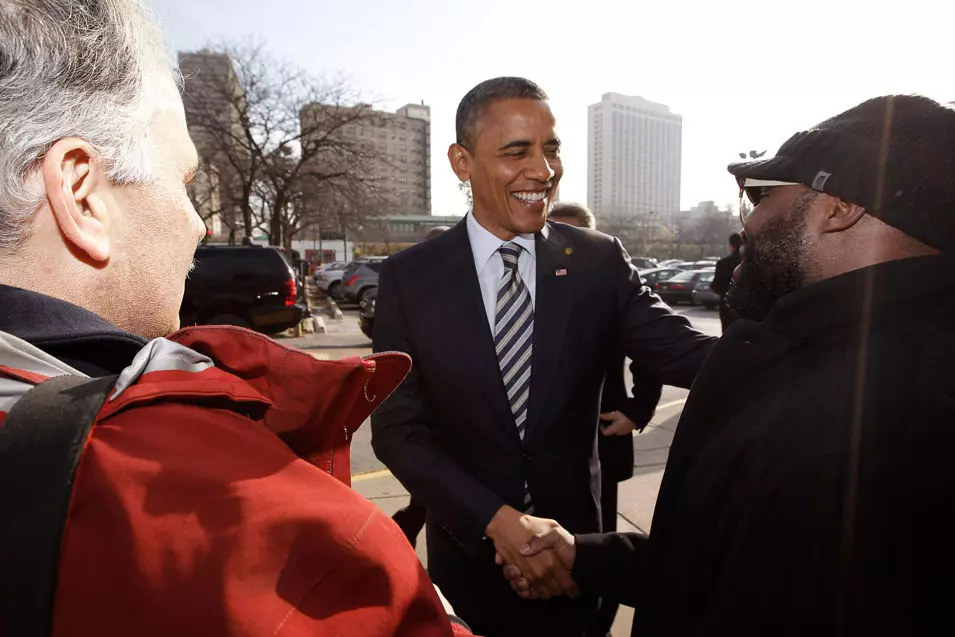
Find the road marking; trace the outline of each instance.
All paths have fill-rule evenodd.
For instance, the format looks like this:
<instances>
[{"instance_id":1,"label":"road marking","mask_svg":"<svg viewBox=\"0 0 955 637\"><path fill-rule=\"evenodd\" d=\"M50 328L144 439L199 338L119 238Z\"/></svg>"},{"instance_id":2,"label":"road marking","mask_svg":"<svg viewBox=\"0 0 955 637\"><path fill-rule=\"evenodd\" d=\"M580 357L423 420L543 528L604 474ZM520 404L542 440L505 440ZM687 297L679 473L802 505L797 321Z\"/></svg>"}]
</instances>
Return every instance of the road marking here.
<instances>
[{"instance_id":1,"label":"road marking","mask_svg":"<svg viewBox=\"0 0 955 637\"><path fill-rule=\"evenodd\" d=\"M352 477L352 482L358 482L378 478L388 477L388 476L392 475L390 471L385 469L354 475Z\"/></svg>"}]
</instances>

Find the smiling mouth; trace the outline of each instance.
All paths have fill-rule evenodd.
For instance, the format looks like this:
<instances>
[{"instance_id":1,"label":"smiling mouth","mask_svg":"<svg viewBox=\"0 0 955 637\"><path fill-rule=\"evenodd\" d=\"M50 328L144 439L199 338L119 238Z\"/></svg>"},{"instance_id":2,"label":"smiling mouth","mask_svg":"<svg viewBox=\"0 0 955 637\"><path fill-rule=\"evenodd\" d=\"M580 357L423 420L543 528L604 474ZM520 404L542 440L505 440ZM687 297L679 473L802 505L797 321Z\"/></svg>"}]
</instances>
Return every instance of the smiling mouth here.
<instances>
[{"instance_id":1,"label":"smiling mouth","mask_svg":"<svg viewBox=\"0 0 955 637\"><path fill-rule=\"evenodd\" d=\"M511 194L512 197L520 201L527 203L538 203L547 198L547 193L545 192L532 193L526 192L516 192Z\"/></svg>"}]
</instances>

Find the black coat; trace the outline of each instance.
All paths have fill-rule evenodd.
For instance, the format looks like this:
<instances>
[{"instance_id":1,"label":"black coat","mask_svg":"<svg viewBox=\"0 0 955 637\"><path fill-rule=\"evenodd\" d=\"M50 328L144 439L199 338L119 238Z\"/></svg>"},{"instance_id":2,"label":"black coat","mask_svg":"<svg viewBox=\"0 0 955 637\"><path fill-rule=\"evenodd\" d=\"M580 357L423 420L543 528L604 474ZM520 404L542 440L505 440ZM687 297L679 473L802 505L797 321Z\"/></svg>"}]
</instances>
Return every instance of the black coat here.
<instances>
[{"instance_id":1,"label":"black coat","mask_svg":"<svg viewBox=\"0 0 955 637\"><path fill-rule=\"evenodd\" d=\"M428 571L461 615L480 632L486 626L505 625L516 629L539 620L573 635L586 613L577 603L523 603L507 585L493 559L493 545L483 537L489 521L504 504L521 509L526 481L538 515L555 518L574 532L596 532L600 524L598 463L595 451L601 387L611 360L623 352L668 385L689 386L716 339L695 332L685 318L675 314L645 287L618 241L600 233L549 223L548 237L538 235L536 250L537 281L530 399L525 440L519 438L505 393L475 269L466 224L465 220L444 234L395 255L382 268L376 306L375 351L396 350L410 353L415 363L409 378L372 418L374 451L428 512Z\"/></svg>"},{"instance_id":2,"label":"black coat","mask_svg":"<svg viewBox=\"0 0 955 637\"><path fill-rule=\"evenodd\" d=\"M711 283L711 289L722 298L726 295L730 287L734 271L741 262L741 257L738 250L719 260L716 266L713 280Z\"/></svg>"},{"instance_id":3,"label":"black coat","mask_svg":"<svg viewBox=\"0 0 955 637\"><path fill-rule=\"evenodd\" d=\"M955 258L938 256L892 262L854 272L804 288L779 302L763 325L738 320L714 350L692 390L672 446L649 538L637 535L580 536L574 576L586 590L604 592L638 607L634 635L907 635L950 634L955 548L952 536L955 487Z\"/></svg>"},{"instance_id":4,"label":"black coat","mask_svg":"<svg viewBox=\"0 0 955 637\"><path fill-rule=\"evenodd\" d=\"M631 373L634 381L632 395L627 394L624 378L624 361L622 357L613 360L606 374L601 404L601 413L620 411L638 427L637 431L642 431L652 418L662 393L662 384L644 371L640 370L638 364L630 363ZM609 481L622 482L633 476L634 460L633 435L617 436L607 436L600 434L598 438L598 448L601 470L605 483Z\"/></svg>"}]
</instances>

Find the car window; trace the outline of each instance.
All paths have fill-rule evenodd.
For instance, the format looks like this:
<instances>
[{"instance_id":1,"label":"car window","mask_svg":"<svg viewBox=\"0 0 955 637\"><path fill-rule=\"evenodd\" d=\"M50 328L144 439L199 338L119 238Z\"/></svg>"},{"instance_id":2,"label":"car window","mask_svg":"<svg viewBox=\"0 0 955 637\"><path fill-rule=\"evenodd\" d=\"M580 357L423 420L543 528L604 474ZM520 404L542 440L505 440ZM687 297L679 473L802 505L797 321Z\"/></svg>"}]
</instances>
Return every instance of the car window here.
<instances>
[{"instance_id":1,"label":"car window","mask_svg":"<svg viewBox=\"0 0 955 637\"><path fill-rule=\"evenodd\" d=\"M705 273L700 276L700 281L703 282L711 282L714 278L714 273L712 272L707 272L709 273Z\"/></svg>"},{"instance_id":2,"label":"car window","mask_svg":"<svg viewBox=\"0 0 955 637\"><path fill-rule=\"evenodd\" d=\"M680 271L682 272L667 280L674 282L686 282L692 280L695 274L691 271Z\"/></svg>"},{"instance_id":3,"label":"car window","mask_svg":"<svg viewBox=\"0 0 955 637\"><path fill-rule=\"evenodd\" d=\"M369 269L377 273L380 273L383 263L383 261L372 261L364 265Z\"/></svg>"},{"instance_id":4,"label":"car window","mask_svg":"<svg viewBox=\"0 0 955 637\"><path fill-rule=\"evenodd\" d=\"M233 260L226 258L222 251L212 250L201 250L197 252L195 259L195 269L190 273L188 281L196 282L209 281L227 281L236 275Z\"/></svg>"}]
</instances>

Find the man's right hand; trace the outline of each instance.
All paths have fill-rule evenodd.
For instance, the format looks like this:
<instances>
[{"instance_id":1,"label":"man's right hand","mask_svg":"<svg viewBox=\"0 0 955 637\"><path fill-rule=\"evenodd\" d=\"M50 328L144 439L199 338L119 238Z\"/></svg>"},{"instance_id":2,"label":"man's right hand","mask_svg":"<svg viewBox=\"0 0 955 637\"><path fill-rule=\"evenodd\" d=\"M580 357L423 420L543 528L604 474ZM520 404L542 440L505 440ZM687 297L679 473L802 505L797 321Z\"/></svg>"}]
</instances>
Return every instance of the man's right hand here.
<instances>
[{"instance_id":1,"label":"man's right hand","mask_svg":"<svg viewBox=\"0 0 955 637\"><path fill-rule=\"evenodd\" d=\"M522 551L522 555L528 558L550 553L555 554L561 565L568 574L572 572L576 556L575 537L556 523L548 531L536 534ZM546 598L535 590L524 574L518 567L509 564L505 564L499 555L498 564L503 565L505 578L509 581L513 589L524 599L537 599ZM580 593L575 582L570 593L573 596Z\"/></svg>"},{"instance_id":2,"label":"man's right hand","mask_svg":"<svg viewBox=\"0 0 955 637\"><path fill-rule=\"evenodd\" d=\"M576 595L578 590L570 575L570 568L564 565L561 555L554 551L547 551L537 548L540 541L551 536L555 530L564 531L556 521L532 517L505 505L496 514L487 528L487 536L494 541L499 565L510 567L504 574L516 572L520 576L511 580L512 586L519 595L525 599L538 598L543 599L565 595ZM523 589L516 584L523 583Z\"/></svg>"}]
</instances>

